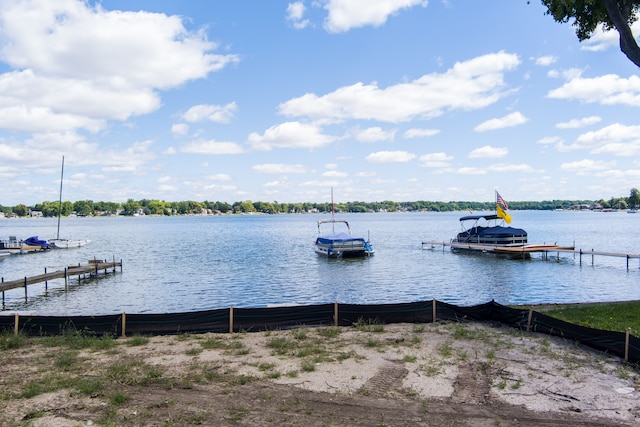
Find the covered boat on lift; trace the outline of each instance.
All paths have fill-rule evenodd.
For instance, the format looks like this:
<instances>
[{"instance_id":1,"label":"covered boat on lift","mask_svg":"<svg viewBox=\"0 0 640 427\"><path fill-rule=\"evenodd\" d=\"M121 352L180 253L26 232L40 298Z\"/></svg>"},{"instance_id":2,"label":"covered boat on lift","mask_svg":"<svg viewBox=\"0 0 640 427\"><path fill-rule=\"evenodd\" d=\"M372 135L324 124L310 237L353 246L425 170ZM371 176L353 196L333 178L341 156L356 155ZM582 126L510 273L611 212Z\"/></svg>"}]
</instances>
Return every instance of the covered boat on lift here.
<instances>
[{"instance_id":1,"label":"covered boat on lift","mask_svg":"<svg viewBox=\"0 0 640 427\"><path fill-rule=\"evenodd\" d=\"M486 215L469 215L460 218L461 227L462 229L451 242L453 248L458 249L483 250L482 246L503 247L524 247L528 241L528 236L526 231L522 229L503 225L503 218L495 214L488 214ZM477 246L460 246L460 244L479 245Z\"/></svg>"}]
</instances>

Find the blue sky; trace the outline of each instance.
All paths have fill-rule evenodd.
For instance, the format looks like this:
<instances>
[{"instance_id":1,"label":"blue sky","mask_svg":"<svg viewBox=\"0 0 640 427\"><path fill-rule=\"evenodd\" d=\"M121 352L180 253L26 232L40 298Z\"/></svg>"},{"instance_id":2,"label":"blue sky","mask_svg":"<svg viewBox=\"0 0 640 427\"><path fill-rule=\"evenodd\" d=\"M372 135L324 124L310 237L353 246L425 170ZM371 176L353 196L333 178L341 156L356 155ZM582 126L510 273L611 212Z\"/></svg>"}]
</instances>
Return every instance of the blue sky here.
<instances>
[{"instance_id":1,"label":"blue sky","mask_svg":"<svg viewBox=\"0 0 640 427\"><path fill-rule=\"evenodd\" d=\"M134 199L235 201L328 202L333 187L336 201L493 200L495 189L509 201L627 197L631 188L640 188L640 79L637 68L619 51L617 32L597 33L591 41L580 44L571 25L555 23L539 1L496 0L491 2L398 0L232 1L105 0L100 2L71 0L0 0L0 204L8 206L58 200L61 159L65 156L64 200L124 201Z\"/></svg>"}]
</instances>

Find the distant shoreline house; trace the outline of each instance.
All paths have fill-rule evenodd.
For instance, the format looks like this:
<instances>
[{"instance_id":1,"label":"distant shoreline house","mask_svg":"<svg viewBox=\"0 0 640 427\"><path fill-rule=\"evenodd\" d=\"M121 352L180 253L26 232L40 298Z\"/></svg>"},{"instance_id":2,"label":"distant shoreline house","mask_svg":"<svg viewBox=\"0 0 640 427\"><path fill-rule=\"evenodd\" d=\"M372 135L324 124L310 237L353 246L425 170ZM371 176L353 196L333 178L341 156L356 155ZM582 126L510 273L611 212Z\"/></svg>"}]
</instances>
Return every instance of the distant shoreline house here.
<instances>
[{"instance_id":1,"label":"distant shoreline house","mask_svg":"<svg viewBox=\"0 0 640 427\"><path fill-rule=\"evenodd\" d=\"M603 206L599 203L595 203L591 204L579 204L573 205L568 209L573 210L602 210Z\"/></svg>"}]
</instances>

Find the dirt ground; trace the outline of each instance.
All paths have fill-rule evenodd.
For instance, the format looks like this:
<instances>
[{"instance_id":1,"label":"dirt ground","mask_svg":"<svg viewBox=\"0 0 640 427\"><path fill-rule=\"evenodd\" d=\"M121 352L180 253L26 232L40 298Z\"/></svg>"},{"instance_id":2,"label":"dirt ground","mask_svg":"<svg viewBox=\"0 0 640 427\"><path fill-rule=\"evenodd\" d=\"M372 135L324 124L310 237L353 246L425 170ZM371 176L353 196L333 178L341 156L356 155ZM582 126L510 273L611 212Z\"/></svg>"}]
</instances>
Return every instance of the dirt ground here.
<instances>
[{"instance_id":1,"label":"dirt ground","mask_svg":"<svg viewBox=\"0 0 640 427\"><path fill-rule=\"evenodd\" d=\"M72 348L41 343L0 351L0 426L44 426L51 427L96 425L115 426L393 426L640 426L640 374L617 359L563 340L539 334L530 334L497 325L478 323L440 323L432 324L359 325L340 328L306 328L255 333L187 335L121 338L104 348Z\"/></svg>"}]
</instances>

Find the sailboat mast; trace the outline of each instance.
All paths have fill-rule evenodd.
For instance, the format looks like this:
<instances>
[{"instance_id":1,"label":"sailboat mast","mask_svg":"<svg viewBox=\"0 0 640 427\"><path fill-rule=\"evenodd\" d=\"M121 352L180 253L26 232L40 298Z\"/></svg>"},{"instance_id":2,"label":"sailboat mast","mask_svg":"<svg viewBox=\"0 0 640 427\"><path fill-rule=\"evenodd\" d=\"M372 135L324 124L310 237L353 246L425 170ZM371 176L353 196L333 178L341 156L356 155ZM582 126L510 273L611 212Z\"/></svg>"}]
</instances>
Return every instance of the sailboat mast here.
<instances>
[{"instance_id":1,"label":"sailboat mast","mask_svg":"<svg viewBox=\"0 0 640 427\"><path fill-rule=\"evenodd\" d=\"M63 183L64 167L64 156L63 154L62 161L61 177L60 181L59 202L58 212L57 231L57 235L56 240L60 238L59 234L60 226L61 213L62 199L62 187Z\"/></svg>"}]
</instances>

